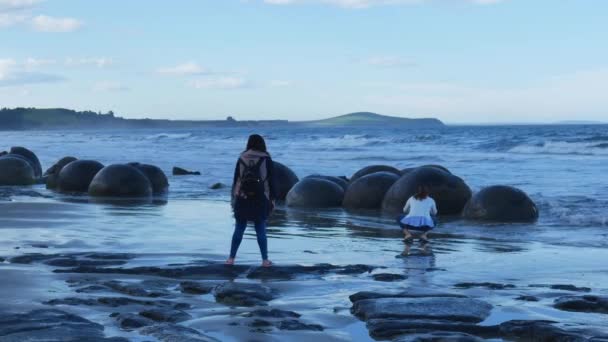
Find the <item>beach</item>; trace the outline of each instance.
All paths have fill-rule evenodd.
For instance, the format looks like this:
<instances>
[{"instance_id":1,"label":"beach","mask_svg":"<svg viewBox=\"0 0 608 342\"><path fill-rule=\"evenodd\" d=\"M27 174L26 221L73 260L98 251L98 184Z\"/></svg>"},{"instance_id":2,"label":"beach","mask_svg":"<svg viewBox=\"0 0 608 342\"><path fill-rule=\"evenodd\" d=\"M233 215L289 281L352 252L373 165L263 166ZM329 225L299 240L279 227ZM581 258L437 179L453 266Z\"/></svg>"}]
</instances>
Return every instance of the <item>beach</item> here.
<instances>
[{"instance_id":1,"label":"beach","mask_svg":"<svg viewBox=\"0 0 608 342\"><path fill-rule=\"evenodd\" d=\"M102 326L90 326L102 338L116 337L134 341L198 340L339 341L389 340L436 331L494 340L545 340L529 332L534 330L550 337L607 338L606 312L576 309L558 303L581 296L608 297L608 232L608 185L603 168L608 158L606 126L464 126L433 130L295 129L283 132L263 131L274 159L292 168L300 178L312 174L349 177L364 165L387 164L400 169L428 164L441 164L463 179L475 192L488 185L505 184L523 189L539 207L540 218L534 223L488 223L466 220L458 216L440 217L438 227L431 233L432 243L425 248L416 242L408 251L393 216L374 213L349 212L342 209L294 209L280 204L268 223L269 253L275 265L270 271L259 268L260 258L253 228L248 229L234 268L224 266L233 229L229 192L234 164L251 130L245 128L196 131L78 132L7 132L0 137L1 147L23 145L37 153L45 169L64 156L98 160L105 165L135 161L157 165L169 175L173 165L201 172L201 176L169 176L170 190L165 202L131 205L91 202L87 196L70 196L45 189L44 185L0 189L0 258L2 314L31 313L35 310L61 310ZM533 329L515 329L506 322L522 321ZM377 299L383 296L403 305L393 308ZM444 316L429 315L439 307L447 310ZM224 184L220 189L210 189L216 183ZM430 310L413 310L425 306Z\"/></svg>"}]
</instances>

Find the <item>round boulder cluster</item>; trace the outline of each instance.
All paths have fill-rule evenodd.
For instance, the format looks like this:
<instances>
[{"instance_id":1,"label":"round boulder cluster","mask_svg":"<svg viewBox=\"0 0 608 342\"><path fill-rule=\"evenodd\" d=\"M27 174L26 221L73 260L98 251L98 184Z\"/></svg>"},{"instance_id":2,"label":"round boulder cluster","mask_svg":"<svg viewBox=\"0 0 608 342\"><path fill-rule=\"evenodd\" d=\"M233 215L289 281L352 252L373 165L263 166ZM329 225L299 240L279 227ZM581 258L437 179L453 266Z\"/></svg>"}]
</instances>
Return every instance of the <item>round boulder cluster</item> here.
<instances>
[{"instance_id":1,"label":"round boulder cluster","mask_svg":"<svg viewBox=\"0 0 608 342\"><path fill-rule=\"evenodd\" d=\"M407 200L416 193L420 186L425 186L429 188L431 197L435 200L438 210L441 215L460 215L464 207L473 194L468 185L460 178L435 166L422 166L414 169L408 172L392 185L385 195L382 206L383 210L388 213L397 213L401 212Z\"/></svg>"},{"instance_id":2,"label":"round boulder cluster","mask_svg":"<svg viewBox=\"0 0 608 342\"><path fill-rule=\"evenodd\" d=\"M399 176L393 172L385 171L379 171L357 178L351 182L346 191L343 202L343 206L348 209L354 210L359 209L379 209L387 191L399 178Z\"/></svg>"},{"instance_id":3,"label":"round boulder cluster","mask_svg":"<svg viewBox=\"0 0 608 342\"><path fill-rule=\"evenodd\" d=\"M33 152L23 147L12 147L9 151L0 153L0 185L8 186L27 185L34 184L41 176L41 166L38 158Z\"/></svg>"},{"instance_id":4,"label":"round boulder cluster","mask_svg":"<svg viewBox=\"0 0 608 342\"><path fill-rule=\"evenodd\" d=\"M59 173L57 184L57 190L67 193L82 193L87 192L90 184L95 175L104 167L104 165L94 160L75 160L64 166Z\"/></svg>"},{"instance_id":5,"label":"round boulder cluster","mask_svg":"<svg viewBox=\"0 0 608 342\"><path fill-rule=\"evenodd\" d=\"M474 195L464 209L464 217L468 219L480 220L498 222L529 222L537 220L539 215L538 210L534 202L522 190L509 186L495 185L483 189Z\"/></svg>"},{"instance_id":6,"label":"round boulder cluster","mask_svg":"<svg viewBox=\"0 0 608 342\"><path fill-rule=\"evenodd\" d=\"M273 174L275 185L275 194L276 198L280 201L284 201L288 193L292 188L299 180L295 173L288 167L283 164L273 160L274 169L273 167Z\"/></svg>"},{"instance_id":7,"label":"round boulder cluster","mask_svg":"<svg viewBox=\"0 0 608 342\"><path fill-rule=\"evenodd\" d=\"M341 207L344 196L344 191L341 186L327 179L308 177L301 180L288 192L286 199L286 203L288 207L311 208L322 208Z\"/></svg>"},{"instance_id":8,"label":"round boulder cluster","mask_svg":"<svg viewBox=\"0 0 608 342\"><path fill-rule=\"evenodd\" d=\"M401 171L391 166L385 165L372 165L363 168L352 175L351 180L350 178L351 183L362 177L373 173L380 172L389 172L394 174L398 176L402 176Z\"/></svg>"},{"instance_id":9,"label":"round boulder cluster","mask_svg":"<svg viewBox=\"0 0 608 342\"><path fill-rule=\"evenodd\" d=\"M47 189L56 189L58 185L59 174L64 167L68 164L78 159L74 157L68 156L63 158L56 162L53 166L46 170L43 176L46 178L46 185Z\"/></svg>"},{"instance_id":10,"label":"round boulder cluster","mask_svg":"<svg viewBox=\"0 0 608 342\"><path fill-rule=\"evenodd\" d=\"M108 197L131 198L147 197L151 196L153 192L151 183L147 176L135 166L124 164L113 164L105 167L98 172L92 180L88 188L89 195L97 197Z\"/></svg>"}]
</instances>

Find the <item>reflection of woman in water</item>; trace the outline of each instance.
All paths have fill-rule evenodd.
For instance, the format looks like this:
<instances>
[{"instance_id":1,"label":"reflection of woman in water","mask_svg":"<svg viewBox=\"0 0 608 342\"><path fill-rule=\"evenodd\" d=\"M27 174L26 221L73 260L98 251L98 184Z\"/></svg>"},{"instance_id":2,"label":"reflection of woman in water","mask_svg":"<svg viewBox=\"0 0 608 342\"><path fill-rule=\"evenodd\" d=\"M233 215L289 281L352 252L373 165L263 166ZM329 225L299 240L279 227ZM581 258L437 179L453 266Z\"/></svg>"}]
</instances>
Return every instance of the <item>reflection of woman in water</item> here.
<instances>
[{"instance_id":1,"label":"reflection of woman in water","mask_svg":"<svg viewBox=\"0 0 608 342\"><path fill-rule=\"evenodd\" d=\"M419 186L416 194L410 198L408 200L403 210L405 214L400 217L399 220L400 225L403 229L405 242L410 244L413 240L413 237L410 231L421 231L422 233L419 238L422 243L428 243L429 241L427 233L434 228L435 224L431 216L438 214L435 201L430 197L428 187L424 186Z\"/></svg>"},{"instance_id":2,"label":"reflection of woman in water","mask_svg":"<svg viewBox=\"0 0 608 342\"><path fill-rule=\"evenodd\" d=\"M257 239L263 261L261 266L268 267L272 265L271 261L268 259L266 229L266 221L274 206L274 193L273 162L267 151L265 141L260 135L254 134L249 137L246 150L240 155L235 168L232 192L233 199L232 203L236 222L232 240L230 255L226 262L229 266L234 264L237 252L242 240L248 221L254 222Z\"/></svg>"}]
</instances>

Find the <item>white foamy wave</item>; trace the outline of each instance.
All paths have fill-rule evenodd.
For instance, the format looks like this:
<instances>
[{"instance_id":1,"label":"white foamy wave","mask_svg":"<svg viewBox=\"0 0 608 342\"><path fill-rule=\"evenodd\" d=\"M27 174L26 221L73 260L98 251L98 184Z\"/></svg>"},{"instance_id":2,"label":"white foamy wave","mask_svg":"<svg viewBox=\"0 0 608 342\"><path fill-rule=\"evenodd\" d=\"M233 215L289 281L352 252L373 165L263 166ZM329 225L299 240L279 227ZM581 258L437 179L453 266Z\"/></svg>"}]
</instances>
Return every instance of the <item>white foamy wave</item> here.
<instances>
[{"instance_id":1,"label":"white foamy wave","mask_svg":"<svg viewBox=\"0 0 608 342\"><path fill-rule=\"evenodd\" d=\"M528 144L518 145L508 150L507 152L527 154L568 154L591 155L608 155L608 149L605 145L594 142L564 142L548 141L543 143L533 144Z\"/></svg>"},{"instance_id":2,"label":"white foamy wave","mask_svg":"<svg viewBox=\"0 0 608 342\"><path fill-rule=\"evenodd\" d=\"M145 137L145 139L151 140L166 139L170 139L177 140L186 139L190 137L192 137L192 133L158 133L160 134L156 134L150 135Z\"/></svg>"}]
</instances>

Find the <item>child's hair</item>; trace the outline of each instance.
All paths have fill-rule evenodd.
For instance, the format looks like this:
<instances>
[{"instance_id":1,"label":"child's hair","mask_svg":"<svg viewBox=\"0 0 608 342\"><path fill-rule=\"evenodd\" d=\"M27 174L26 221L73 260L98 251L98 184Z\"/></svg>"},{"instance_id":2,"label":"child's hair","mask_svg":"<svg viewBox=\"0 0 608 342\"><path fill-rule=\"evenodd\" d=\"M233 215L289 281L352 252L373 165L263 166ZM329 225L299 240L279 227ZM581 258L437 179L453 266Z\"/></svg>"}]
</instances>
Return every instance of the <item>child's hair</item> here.
<instances>
[{"instance_id":1,"label":"child's hair","mask_svg":"<svg viewBox=\"0 0 608 342\"><path fill-rule=\"evenodd\" d=\"M249 137L247 145L246 150L255 150L255 151L267 153L267 150L264 138L261 136L257 134L253 134L249 136Z\"/></svg>"},{"instance_id":2,"label":"child's hair","mask_svg":"<svg viewBox=\"0 0 608 342\"><path fill-rule=\"evenodd\" d=\"M422 200L426 199L429 195L429 190L428 186L424 185L420 185L417 189L417 193L413 197L417 200Z\"/></svg>"}]
</instances>

